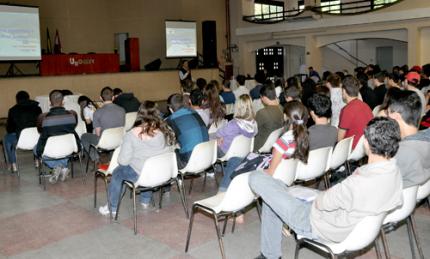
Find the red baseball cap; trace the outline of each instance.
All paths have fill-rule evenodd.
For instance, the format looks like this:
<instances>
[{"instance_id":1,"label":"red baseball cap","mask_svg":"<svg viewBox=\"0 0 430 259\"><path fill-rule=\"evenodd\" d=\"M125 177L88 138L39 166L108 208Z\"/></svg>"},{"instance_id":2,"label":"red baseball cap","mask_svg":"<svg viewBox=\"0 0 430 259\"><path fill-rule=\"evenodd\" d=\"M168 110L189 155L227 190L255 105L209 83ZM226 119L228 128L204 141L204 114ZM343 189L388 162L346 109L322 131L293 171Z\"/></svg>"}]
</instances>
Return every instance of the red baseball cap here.
<instances>
[{"instance_id":1,"label":"red baseball cap","mask_svg":"<svg viewBox=\"0 0 430 259\"><path fill-rule=\"evenodd\" d=\"M417 66L413 66L410 70L410 71L414 71L418 73L421 73L422 68L421 67L416 65Z\"/></svg>"},{"instance_id":2,"label":"red baseball cap","mask_svg":"<svg viewBox=\"0 0 430 259\"><path fill-rule=\"evenodd\" d=\"M417 72L411 71L413 72L409 72L406 76L407 81L409 82L413 82L415 81L416 83L420 81L420 76Z\"/></svg>"}]
</instances>

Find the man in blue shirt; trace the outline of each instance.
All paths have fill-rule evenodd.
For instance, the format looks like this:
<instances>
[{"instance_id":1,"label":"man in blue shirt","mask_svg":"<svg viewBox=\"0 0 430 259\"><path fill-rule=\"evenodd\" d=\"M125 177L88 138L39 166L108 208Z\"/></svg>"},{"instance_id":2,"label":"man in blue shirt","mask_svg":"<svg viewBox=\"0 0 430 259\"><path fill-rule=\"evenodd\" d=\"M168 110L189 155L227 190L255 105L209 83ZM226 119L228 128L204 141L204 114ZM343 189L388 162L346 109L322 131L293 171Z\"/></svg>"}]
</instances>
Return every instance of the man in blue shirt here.
<instances>
[{"instance_id":1,"label":"man in blue shirt","mask_svg":"<svg viewBox=\"0 0 430 259\"><path fill-rule=\"evenodd\" d=\"M181 169L186 166L190 157L194 147L200 143L208 141L209 139L208 131L204 123L199 114L198 114L193 110L184 106L182 94L173 94L167 99L168 107L172 114L165 120L175 133L177 141L178 141L180 148L175 150L177 157L178 168Z\"/></svg>"}]
</instances>

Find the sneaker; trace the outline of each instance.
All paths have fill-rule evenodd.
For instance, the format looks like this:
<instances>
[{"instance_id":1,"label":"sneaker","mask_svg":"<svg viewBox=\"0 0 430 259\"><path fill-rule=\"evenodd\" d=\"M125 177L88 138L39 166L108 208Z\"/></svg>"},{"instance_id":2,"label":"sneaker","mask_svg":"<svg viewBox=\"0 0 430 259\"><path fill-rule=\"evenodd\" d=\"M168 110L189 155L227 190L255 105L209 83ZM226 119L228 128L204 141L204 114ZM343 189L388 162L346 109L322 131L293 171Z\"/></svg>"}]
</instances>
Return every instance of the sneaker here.
<instances>
[{"instance_id":1,"label":"sneaker","mask_svg":"<svg viewBox=\"0 0 430 259\"><path fill-rule=\"evenodd\" d=\"M17 164L16 163L12 163L11 168L12 173L17 173L18 169L17 168Z\"/></svg>"},{"instance_id":2,"label":"sneaker","mask_svg":"<svg viewBox=\"0 0 430 259\"><path fill-rule=\"evenodd\" d=\"M148 203L141 203L142 208L146 210L147 209L149 209L150 204Z\"/></svg>"},{"instance_id":3,"label":"sneaker","mask_svg":"<svg viewBox=\"0 0 430 259\"><path fill-rule=\"evenodd\" d=\"M64 182L67 178L68 175L70 171L67 167L63 168L62 168L60 172L60 176L59 177L62 182Z\"/></svg>"},{"instance_id":4,"label":"sneaker","mask_svg":"<svg viewBox=\"0 0 430 259\"><path fill-rule=\"evenodd\" d=\"M39 160L40 159L36 159L35 158L34 163L35 168L39 168L40 165Z\"/></svg>"},{"instance_id":5,"label":"sneaker","mask_svg":"<svg viewBox=\"0 0 430 259\"><path fill-rule=\"evenodd\" d=\"M50 175L49 181L51 184L55 184L58 180L59 176L61 172L61 167L55 167L53 171L51 177Z\"/></svg>"},{"instance_id":6,"label":"sneaker","mask_svg":"<svg viewBox=\"0 0 430 259\"><path fill-rule=\"evenodd\" d=\"M99 207L99 213L105 216L111 215L110 214L109 208L107 203L105 206L103 206ZM116 215L116 211L114 211L116 210L112 211L112 216L115 216Z\"/></svg>"}]
</instances>

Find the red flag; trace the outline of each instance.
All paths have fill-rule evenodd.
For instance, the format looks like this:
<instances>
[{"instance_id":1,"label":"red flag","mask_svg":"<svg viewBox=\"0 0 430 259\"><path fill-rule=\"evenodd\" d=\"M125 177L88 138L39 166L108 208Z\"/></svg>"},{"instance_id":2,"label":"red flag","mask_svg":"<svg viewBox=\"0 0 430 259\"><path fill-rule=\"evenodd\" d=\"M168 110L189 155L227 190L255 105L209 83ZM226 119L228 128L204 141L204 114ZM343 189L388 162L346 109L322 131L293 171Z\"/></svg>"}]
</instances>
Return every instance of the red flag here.
<instances>
[{"instance_id":1,"label":"red flag","mask_svg":"<svg viewBox=\"0 0 430 259\"><path fill-rule=\"evenodd\" d=\"M58 30L57 28L54 42L54 54L61 54L62 52L61 43Z\"/></svg>"}]
</instances>

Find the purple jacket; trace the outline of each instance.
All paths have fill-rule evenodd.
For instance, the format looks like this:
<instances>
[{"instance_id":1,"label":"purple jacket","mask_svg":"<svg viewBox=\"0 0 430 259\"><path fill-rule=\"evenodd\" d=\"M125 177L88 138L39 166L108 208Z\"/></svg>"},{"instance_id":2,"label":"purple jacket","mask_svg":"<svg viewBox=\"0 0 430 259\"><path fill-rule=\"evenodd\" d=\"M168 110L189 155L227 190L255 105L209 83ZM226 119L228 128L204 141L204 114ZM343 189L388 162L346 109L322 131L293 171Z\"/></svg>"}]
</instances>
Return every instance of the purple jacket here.
<instances>
[{"instance_id":1,"label":"purple jacket","mask_svg":"<svg viewBox=\"0 0 430 259\"><path fill-rule=\"evenodd\" d=\"M250 138L254 137L257 133L257 124L255 120L250 121L239 119L234 119L229 121L227 125L219 129L216 133L217 138L223 138L223 143L219 147L225 154L228 150L233 140L237 136L242 135L246 137Z\"/></svg>"}]
</instances>

